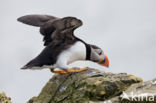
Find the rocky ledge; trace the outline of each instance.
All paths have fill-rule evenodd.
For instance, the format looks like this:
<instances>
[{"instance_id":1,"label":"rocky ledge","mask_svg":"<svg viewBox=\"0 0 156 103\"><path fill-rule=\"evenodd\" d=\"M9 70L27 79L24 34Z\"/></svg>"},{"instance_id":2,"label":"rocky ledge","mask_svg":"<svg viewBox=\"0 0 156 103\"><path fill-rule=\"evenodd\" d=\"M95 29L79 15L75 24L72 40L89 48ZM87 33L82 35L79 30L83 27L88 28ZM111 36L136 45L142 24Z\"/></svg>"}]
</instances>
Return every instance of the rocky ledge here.
<instances>
[{"instance_id":1,"label":"rocky ledge","mask_svg":"<svg viewBox=\"0 0 156 103\"><path fill-rule=\"evenodd\" d=\"M57 74L52 77L42 90L39 96L31 98L28 102L29 103L156 103L155 100L152 101L144 99L139 101L140 97L138 96L147 94L147 98L149 99L151 95L155 97L156 89L156 80L145 82L140 78L130 74L124 73L115 74L111 73L108 73L94 69L90 68L86 71L85 71L78 73L74 73L63 75L59 75ZM133 94L135 96L132 96L132 92Z\"/></svg>"},{"instance_id":2,"label":"rocky ledge","mask_svg":"<svg viewBox=\"0 0 156 103\"><path fill-rule=\"evenodd\" d=\"M62 75L55 74L47 83L43 88L41 92L38 96L32 98L26 103L156 103L156 79L149 81L145 82L140 78L130 74L125 73L121 73L117 74L100 71L95 69L89 68L88 70L78 73L73 73ZM3 93L1 94L0 95L0 103L11 103L10 98L6 97L4 93Z\"/></svg>"},{"instance_id":3,"label":"rocky ledge","mask_svg":"<svg viewBox=\"0 0 156 103\"><path fill-rule=\"evenodd\" d=\"M0 94L0 103L12 103L11 100L11 98L6 96L7 95L3 92L1 93Z\"/></svg>"}]
</instances>

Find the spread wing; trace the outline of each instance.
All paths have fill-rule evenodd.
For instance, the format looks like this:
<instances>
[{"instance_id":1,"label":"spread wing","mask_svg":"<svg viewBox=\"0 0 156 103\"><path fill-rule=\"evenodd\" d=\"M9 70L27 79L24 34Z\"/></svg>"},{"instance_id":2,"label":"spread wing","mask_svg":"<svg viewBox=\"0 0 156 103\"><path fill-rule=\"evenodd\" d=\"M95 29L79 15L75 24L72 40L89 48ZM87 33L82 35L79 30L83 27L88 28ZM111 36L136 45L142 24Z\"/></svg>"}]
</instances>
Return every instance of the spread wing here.
<instances>
[{"instance_id":1,"label":"spread wing","mask_svg":"<svg viewBox=\"0 0 156 103\"><path fill-rule=\"evenodd\" d=\"M59 40L66 39L72 39L74 38L73 31L77 28L82 25L82 21L74 17L70 17L60 18L52 16L46 15L25 15L27 16L23 16L17 19L19 21L26 24L34 26L40 27L40 32L44 37L43 36L44 46L50 45L49 44L55 39Z\"/></svg>"},{"instance_id":2,"label":"spread wing","mask_svg":"<svg viewBox=\"0 0 156 103\"><path fill-rule=\"evenodd\" d=\"M50 20L55 20L60 18L48 15L39 15L33 14L35 15L26 15L19 18L17 20L23 23L34 26L40 27L44 25L44 24Z\"/></svg>"},{"instance_id":3,"label":"spread wing","mask_svg":"<svg viewBox=\"0 0 156 103\"><path fill-rule=\"evenodd\" d=\"M55 29L52 24L52 22L60 18L52 16L46 15L25 15L27 16L23 16L17 19L18 21L29 25L40 27L40 32L43 36L44 46L47 46L52 40L51 36L52 34L55 30Z\"/></svg>"}]
</instances>

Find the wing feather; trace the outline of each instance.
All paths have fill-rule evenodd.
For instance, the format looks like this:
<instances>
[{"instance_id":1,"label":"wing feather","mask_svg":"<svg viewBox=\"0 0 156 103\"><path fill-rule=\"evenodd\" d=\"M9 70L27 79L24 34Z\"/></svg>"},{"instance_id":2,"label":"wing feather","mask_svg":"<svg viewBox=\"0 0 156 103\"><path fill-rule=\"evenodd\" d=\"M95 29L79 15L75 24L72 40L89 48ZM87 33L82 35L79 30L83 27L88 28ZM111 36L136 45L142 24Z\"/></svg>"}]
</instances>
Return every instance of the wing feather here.
<instances>
[{"instance_id":1,"label":"wing feather","mask_svg":"<svg viewBox=\"0 0 156 103\"><path fill-rule=\"evenodd\" d=\"M59 18L53 16L47 15L39 15L35 14L33 15L26 15L21 17L17 19L18 21L29 25L36 26L40 27L40 26L44 25L47 21L57 19Z\"/></svg>"},{"instance_id":2,"label":"wing feather","mask_svg":"<svg viewBox=\"0 0 156 103\"><path fill-rule=\"evenodd\" d=\"M69 17L59 18L54 16L46 15L39 15L33 14L35 15L29 15L23 16L17 19L19 21L26 24L34 26L40 27L40 32L44 37L43 36L44 46L48 46L52 41L56 39L59 40L65 40L70 41L68 40L73 40L75 37L73 33L75 29L82 25L82 21L74 17Z\"/></svg>"}]
</instances>

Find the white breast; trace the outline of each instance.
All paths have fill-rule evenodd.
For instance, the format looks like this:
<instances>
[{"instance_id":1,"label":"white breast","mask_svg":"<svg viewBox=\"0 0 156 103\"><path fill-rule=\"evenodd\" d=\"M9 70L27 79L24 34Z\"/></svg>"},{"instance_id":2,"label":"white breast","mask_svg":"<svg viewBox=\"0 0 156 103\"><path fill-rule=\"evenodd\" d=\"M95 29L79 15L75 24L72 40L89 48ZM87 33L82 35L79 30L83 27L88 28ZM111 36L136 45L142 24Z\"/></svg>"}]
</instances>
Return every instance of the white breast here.
<instances>
[{"instance_id":1,"label":"white breast","mask_svg":"<svg viewBox=\"0 0 156 103\"><path fill-rule=\"evenodd\" d=\"M69 64L75 61L80 60L85 60L86 58L86 49L85 44L79 41L77 42L68 49L64 51L58 56L56 64L59 66L57 67L61 67L66 68L68 64Z\"/></svg>"}]
</instances>

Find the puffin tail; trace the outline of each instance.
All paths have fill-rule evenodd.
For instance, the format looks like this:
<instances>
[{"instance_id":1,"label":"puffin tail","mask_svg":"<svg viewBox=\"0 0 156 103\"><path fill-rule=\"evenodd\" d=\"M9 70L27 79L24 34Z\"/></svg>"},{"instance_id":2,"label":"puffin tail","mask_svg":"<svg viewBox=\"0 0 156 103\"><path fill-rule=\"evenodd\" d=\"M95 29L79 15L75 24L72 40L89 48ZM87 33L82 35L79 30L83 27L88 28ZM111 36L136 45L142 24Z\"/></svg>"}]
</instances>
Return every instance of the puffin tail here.
<instances>
[{"instance_id":1,"label":"puffin tail","mask_svg":"<svg viewBox=\"0 0 156 103\"><path fill-rule=\"evenodd\" d=\"M24 66L21 68L20 69L24 70L29 68L29 66L25 66L27 65Z\"/></svg>"},{"instance_id":2,"label":"puffin tail","mask_svg":"<svg viewBox=\"0 0 156 103\"><path fill-rule=\"evenodd\" d=\"M31 69L36 66L38 66L38 62L37 64L36 59L34 59L32 60L25 65L21 68L19 68L23 70L27 69Z\"/></svg>"}]
</instances>

